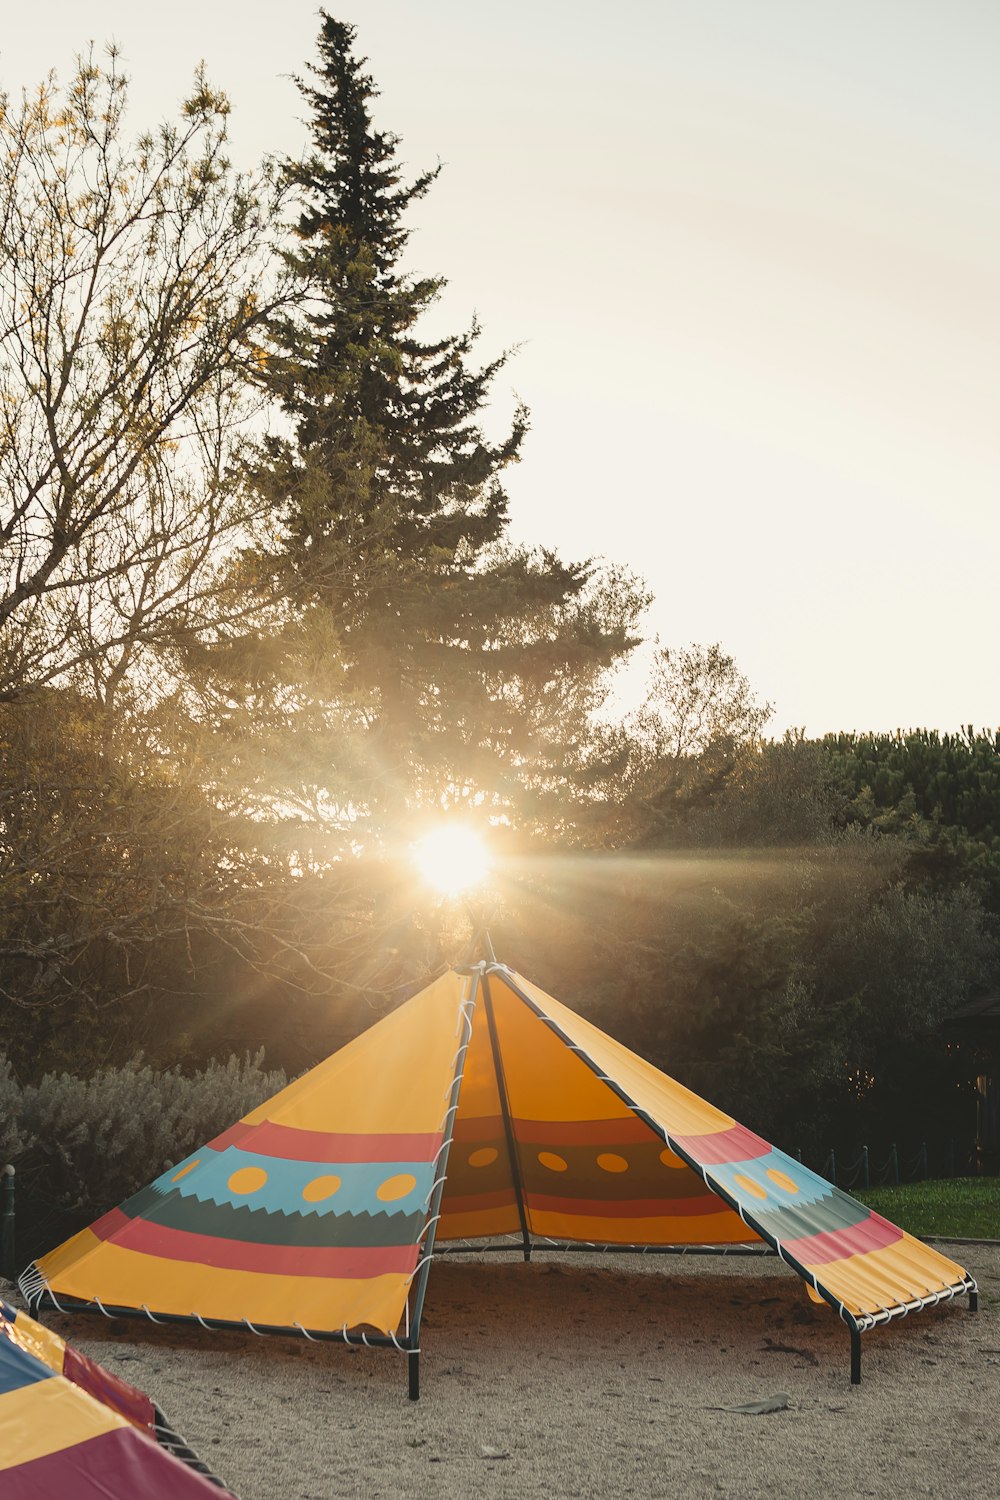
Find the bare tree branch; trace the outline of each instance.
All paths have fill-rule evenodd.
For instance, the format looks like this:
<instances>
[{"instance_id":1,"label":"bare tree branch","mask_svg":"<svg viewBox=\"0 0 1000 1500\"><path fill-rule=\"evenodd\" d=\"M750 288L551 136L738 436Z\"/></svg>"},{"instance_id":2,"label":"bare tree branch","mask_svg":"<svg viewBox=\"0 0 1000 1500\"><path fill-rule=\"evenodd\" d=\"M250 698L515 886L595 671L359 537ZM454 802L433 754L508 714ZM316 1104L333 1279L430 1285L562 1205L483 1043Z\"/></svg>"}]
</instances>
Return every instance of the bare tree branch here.
<instances>
[{"instance_id":1,"label":"bare tree branch","mask_svg":"<svg viewBox=\"0 0 1000 1500\"><path fill-rule=\"evenodd\" d=\"M101 698L113 696L149 647L211 629L247 605L221 583L226 559L247 535L248 497L238 478L244 434L260 409L254 385L262 326L287 300L267 240L278 200L270 184L234 173L226 157L227 101L198 74L179 121L129 142L123 139L127 84L112 48L103 67L84 57L65 90L51 78L16 108L0 107L0 699L10 700L47 683L80 681Z\"/></svg>"}]
</instances>

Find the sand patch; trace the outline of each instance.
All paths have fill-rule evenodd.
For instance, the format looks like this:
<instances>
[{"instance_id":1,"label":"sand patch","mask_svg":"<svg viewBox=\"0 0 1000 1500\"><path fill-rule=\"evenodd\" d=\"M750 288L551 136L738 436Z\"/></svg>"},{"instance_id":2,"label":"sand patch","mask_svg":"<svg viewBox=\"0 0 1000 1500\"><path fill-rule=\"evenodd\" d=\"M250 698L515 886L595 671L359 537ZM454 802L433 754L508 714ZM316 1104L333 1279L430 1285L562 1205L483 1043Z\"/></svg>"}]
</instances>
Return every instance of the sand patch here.
<instances>
[{"instance_id":1,"label":"sand patch","mask_svg":"<svg viewBox=\"0 0 1000 1500\"><path fill-rule=\"evenodd\" d=\"M418 1404L407 1401L405 1360L392 1353L154 1326L145 1322L45 1315L44 1322L153 1396L198 1451L244 1500L469 1500L477 1496L692 1500L698 1497L921 1496L994 1500L1000 1457L1000 1247L942 1247L979 1278L980 1313L970 1316L965 1299L908 1317L863 1337L863 1385L850 1387L848 1331L829 1310L811 1305L798 1278L775 1259L538 1257L532 1262L444 1260L432 1269L422 1339L422 1395ZM779 1394L788 1402L761 1416L722 1410Z\"/></svg>"}]
</instances>

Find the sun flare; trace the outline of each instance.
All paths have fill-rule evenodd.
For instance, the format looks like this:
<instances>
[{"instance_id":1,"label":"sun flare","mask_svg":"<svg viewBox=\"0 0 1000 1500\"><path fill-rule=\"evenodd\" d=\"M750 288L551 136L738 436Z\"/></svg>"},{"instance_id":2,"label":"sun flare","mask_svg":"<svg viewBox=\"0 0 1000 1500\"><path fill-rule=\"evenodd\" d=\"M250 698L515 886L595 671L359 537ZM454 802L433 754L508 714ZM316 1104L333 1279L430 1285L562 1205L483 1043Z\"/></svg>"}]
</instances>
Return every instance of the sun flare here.
<instances>
[{"instance_id":1,"label":"sun flare","mask_svg":"<svg viewBox=\"0 0 1000 1500\"><path fill-rule=\"evenodd\" d=\"M444 896L454 898L472 889L484 880L490 869L490 859L484 842L478 834L463 824L440 826L412 845L412 858L422 878Z\"/></svg>"}]
</instances>

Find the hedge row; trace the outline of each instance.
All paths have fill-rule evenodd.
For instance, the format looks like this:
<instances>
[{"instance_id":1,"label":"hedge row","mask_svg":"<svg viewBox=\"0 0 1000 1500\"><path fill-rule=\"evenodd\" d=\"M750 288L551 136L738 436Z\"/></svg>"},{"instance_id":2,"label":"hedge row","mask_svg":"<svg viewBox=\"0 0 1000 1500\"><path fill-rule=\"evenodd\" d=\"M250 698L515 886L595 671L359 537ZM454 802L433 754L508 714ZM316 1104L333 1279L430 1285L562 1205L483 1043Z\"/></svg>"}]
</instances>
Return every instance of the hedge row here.
<instances>
[{"instance_id":1,"label":"hedge row","mask_svg":"<svg viewBox=\"0 0 1000 1500\"><path fill-rule=\"evenodd\" d=\"M94 1217L123 1200L207 1140L214 1137L286 1084L284 1072L263 1070L263 1050L254 1057L231 1057L187 1076L176 1068L159 1072L137 1058L124 1066L102 1070L87 1079L64 1073L45 1075L37 1085L20 1087L6 1058L0 1055L0 1163L11 1162L17 1168L18 1196L74 1216Z\"/></svg>"}]
</instances>

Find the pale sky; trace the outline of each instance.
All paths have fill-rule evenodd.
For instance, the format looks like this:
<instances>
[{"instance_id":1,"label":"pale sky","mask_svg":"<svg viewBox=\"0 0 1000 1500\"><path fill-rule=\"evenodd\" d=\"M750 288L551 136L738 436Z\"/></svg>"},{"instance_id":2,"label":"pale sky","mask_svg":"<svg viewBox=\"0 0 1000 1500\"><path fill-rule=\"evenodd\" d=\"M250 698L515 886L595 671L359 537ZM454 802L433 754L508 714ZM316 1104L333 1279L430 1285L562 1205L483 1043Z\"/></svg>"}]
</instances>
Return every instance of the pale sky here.
<instances>
[{"instance_id":1,"label":"pale sky","mask_svg":"<svg viewBox=\"0 0 1000 1500\"><path fill-rule=\"evenodd\" d=\"M1000 566L998 371L1000 346L1000 6L993 0L655 0L506 0L502 6L467 0L330 0L331 13L354 24L381 94L375 123L399 134L413 172L443 160L443 176L418 210L409 266L449 278L438 326L457 331L476 311L484 326L484 357L509 344L522 346L496 388L497 427L520 395L531 406L533 429L509 484L515 537L575 556L598 554L639 571L657 598L645 625L667 644L720 641L776 710L772 731L1000 725L996 581ZM307 141L292 75L314 56L318 22L312 0L182 0L152 9L119 0L0 0L0 82L14 93L52 68L64 74L87 39L118 41L132 76L136 127L173 111L199 58L233 102L234 160L248 167L266 152L298 153Z\"/></svg>"}]
</instances>

